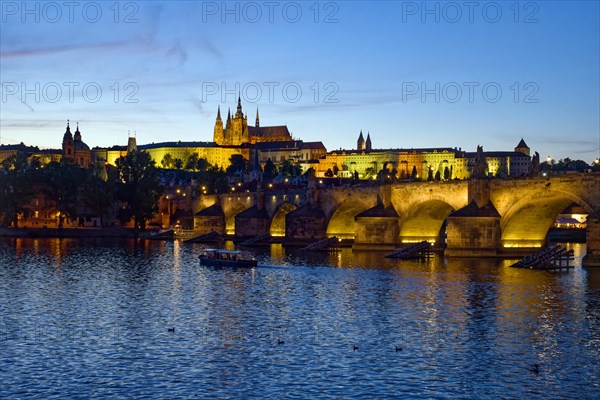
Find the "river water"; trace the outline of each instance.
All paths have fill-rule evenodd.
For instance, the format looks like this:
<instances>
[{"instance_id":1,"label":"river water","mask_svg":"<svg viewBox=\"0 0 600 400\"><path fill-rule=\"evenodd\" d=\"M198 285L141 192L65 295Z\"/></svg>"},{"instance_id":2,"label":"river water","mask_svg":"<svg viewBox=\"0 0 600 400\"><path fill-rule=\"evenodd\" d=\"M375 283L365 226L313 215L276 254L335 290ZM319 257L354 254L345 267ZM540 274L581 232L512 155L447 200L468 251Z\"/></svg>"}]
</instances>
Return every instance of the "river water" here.
<instances>
[{"instance_id":1,"label":"river water","mask_svg":"<svg viewBox=\"0 0 600 400\"><path fill-rule=\"evenodd\" d=\"M564 273L510 269L510 261L490 259L434 259L427 261L402 261L385 259L383 253L369 252L306 253L277 246L249 250L259 258L259 267L250 270L203 267L197 261L202 245L124 240L0 239L0 398L313 398L600 398L600 270L575 269ZM583 253L582 245L574 245L577 256Z\"/></svg>"}]
</instances>

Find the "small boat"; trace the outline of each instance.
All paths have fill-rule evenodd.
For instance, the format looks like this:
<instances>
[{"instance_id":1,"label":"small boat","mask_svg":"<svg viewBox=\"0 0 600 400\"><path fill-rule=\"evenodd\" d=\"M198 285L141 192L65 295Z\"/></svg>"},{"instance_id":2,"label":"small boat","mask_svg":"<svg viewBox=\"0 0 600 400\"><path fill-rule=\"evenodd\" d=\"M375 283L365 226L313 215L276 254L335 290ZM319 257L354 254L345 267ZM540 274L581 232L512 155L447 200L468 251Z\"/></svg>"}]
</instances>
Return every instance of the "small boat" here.
<instances>
[{"instance_id":1,"label":"small boat","mask_svg":"<svg viewBox=\"0 0 600 400\"><path fill-rule=\"evenodd\" d=\"M252 268L257 266L257 260L254 258L245 258L242 256L242 252L234 250L208 249L205 249L199 257L201 265L224 267L237 267Z\"/></svg>"}]
</instances>

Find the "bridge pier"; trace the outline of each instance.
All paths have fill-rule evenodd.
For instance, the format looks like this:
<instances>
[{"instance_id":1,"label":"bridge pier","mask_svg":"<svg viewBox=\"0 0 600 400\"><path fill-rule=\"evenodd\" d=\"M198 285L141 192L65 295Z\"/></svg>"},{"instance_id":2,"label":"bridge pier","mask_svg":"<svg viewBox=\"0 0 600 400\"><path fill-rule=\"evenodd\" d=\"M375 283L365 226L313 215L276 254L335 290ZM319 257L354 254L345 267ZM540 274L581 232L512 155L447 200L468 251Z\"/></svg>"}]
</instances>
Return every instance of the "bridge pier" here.
<instances>
[{"instance_id":1,"label":"bridge pier","mask_svg":"<svg viewBox=\"0 0 600 400\"><path fill-rule=\"evenodd\" d=\"M286 231L285 236L287 241L296 242L300 242L324 238L326 236L327 224L327 219L322 209L309 203L290 212L286 216Z\"/></svg>"},{"instance_id":2,"label":"bridge pier","mask_svg":"<svg viewBox=\"0 0 600 400\"><path fill-rule=\"evenodd\" d=\"M398 225L398 215L392 205L385 207L380 198L377 205L355 216L355 236L353 249L362 250L386 250L395 249L398 245L399 226Z\"/></svg>"},{"instance_id":3,"label":"bridge pier","mask_svg":"<svg viewBox=\"0 0 600 400\"><path fill-rule=\"evenodd\" d=\"M596 212L589 214L587 219L586 238L586 254L582 261L582 266L587 267L600 267L600 212L596 211Z\"/></svg>"},{"instance_id":4,"label":"bridge pier","mask_svg":"<svg viewBox=\"0 0 600 400\"><path fill-rule=\"evenodd\" d=\"M221 204L215 204L197 212L194 216L194 234L203 235L211 232L215 232L221 235L225 235L226 231L226 221L224 212L220 205Z\"/></svg>"},{"instance_id":5,"label":"bridge pier","mask_svg":"<svg viewBox=\"0 0 600 400\"><path fill-rule=\"evenodd\" d=\"M465 207L452 213L447 219L447 247L445 253L446 256L478 257L483 256L492 257L497 255L500 244L501 233L500 224L500 215L491 203L481 207L474 201Z\"/></svg>"},{"instance_id":6,"label":"bridge pier","mask_svg":"<svg viewBox=\"0 0 600 400\"><path fill-rule=\"evenodd\" d=\"M490 200L490 181L486 179L479 179L475 178L468 181L468 205L450 214L447 219L447 246L445 256L462 256L467 257L490 256L497 256L500 245L501 233L500 222L501 216Z\"/></svg>"},{"instance_id":7,"label":"bridge pier","mask_svg":"<svg viewBox=\"0 0 600 400\"><path fill-rule=\"evenodd\" d=\"M270 218L265 208L261 208L257 205L255 205L235 216L235 234L236 240L240 240L258 236L268 235L269 233Z\"/></svg>"}]
</instances>

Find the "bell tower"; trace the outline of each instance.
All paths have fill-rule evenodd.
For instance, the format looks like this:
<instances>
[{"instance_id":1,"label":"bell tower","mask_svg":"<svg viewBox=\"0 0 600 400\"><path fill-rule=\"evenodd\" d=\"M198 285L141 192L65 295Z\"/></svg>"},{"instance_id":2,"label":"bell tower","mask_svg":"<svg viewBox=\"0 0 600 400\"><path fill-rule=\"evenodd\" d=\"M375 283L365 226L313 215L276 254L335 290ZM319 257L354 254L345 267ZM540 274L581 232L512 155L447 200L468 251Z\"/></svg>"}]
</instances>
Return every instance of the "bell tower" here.
<instances>
[{"instance_id":1,"label":"bell tower","mask_svg":"<svg viewBox=\"0 0 600 400\"><path fill-rule=\"evenodd\" d=\"M361 129L357 143L357 150L360 151L365 150L365 142L362 131Z\"/></svg>"},{"instance_id":2,"label":"bell tower","mask_svg":"<svg viewBox=\"0 0 600 400\"><path fill-rule=\"evenodd\" d=\"M62 147L63 151L63 158L73 160L75 159L74 150L74 140L72 134L70 130L70 123L68 119L66 130L63 137ZM82 138L79 136L80 140Z\"/></svg>"}]
</instances>

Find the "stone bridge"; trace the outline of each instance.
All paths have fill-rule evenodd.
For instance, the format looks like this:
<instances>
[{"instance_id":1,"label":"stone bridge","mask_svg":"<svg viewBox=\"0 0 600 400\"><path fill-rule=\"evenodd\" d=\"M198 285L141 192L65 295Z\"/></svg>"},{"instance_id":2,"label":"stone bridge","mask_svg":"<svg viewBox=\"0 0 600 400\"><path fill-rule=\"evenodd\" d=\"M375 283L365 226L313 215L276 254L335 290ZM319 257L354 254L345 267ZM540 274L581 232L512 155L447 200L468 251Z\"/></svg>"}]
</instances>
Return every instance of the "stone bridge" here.
<instances>
[{"instance_id":1,"label":"stone bridge","mask_svg":"<svg viewBox=\"0 0 600 400\"><path fill-rule=\"evenodd\" d=\"M324 188L317 186L310 189L268 190L258 193L225 194L218 196L204 196L196 203L196 229L201 232L215 230L240 237L269 234L274 237L284 237L289 241L315 239L330 236L353 240L355 248L390 248L401 244L425 240L443 245L446 237L449 254L468 255L470 249L487 249L470 254L491 255L504 248L537 247L544 245L548 231L559 213L570 205L576 204L590 214L590 226L600 209L600 173L558 175L547 178L475 179L464 181L395 183L381 186L359 186ZM600 238L588 232L588 248L591 241L600 242Z\"/></svg>"}]
</instances>

